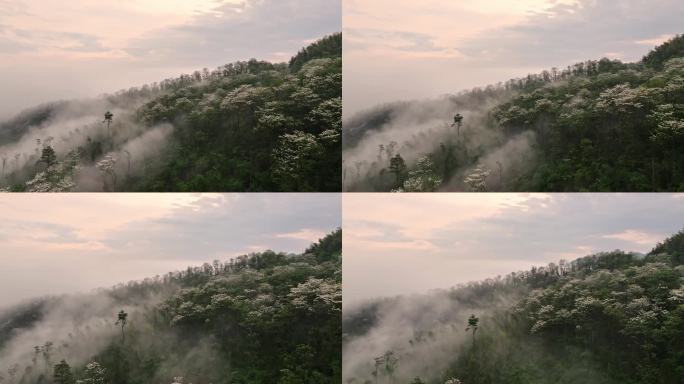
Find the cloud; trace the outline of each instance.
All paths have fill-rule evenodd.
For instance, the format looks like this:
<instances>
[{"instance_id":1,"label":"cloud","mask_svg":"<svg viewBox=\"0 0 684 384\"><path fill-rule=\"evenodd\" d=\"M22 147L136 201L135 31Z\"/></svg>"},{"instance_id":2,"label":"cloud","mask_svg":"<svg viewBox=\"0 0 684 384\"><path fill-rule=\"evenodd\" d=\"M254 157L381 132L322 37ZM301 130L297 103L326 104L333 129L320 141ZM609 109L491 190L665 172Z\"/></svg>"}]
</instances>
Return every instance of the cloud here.
<instances>
[{"instance_id":1,"label":"cloud","mask_svg":"<svg viewBox=\"0 0 684 384\"><path fill-rule=\"evenodd\" d=\"M654 246L658 242L663 240L666 236L660 232L660 234L650 233L642 231L629 229L621 232L612 234L604 235L601 237L608 239L615 239L640 245Z\"/></svg>"},{"instance_id":2,"label":"cloud","mask_svg":"<svg viewBox=\"0 0 684 384\"><path fill-rule=\"evenodd\" d=\"M195 259L200 262L243 251L246 247L256 244L266 244L269 248L277 251L296 252L301 251L312 242L340 225L340 206L339 195L325 195L297 196L300 194L231 194L229 198L197 199L190 206L176 210L171 214L149 220L132 221L108 233L101 241L108 247L117 250L120 257L174 260ZM144 255L139 255L139 249L147 249Z\"/></svg>"},{"instance_id":3,"label":"cloud","mask_svg":"<svg viewBox=\"0 0 684 384\"><path fill-rule=\"evenodd\" d=\"M605 57L618 58L627 61L636 61L667 37L680 33L684 8L678 0L631 1L611 0L572 0L564 1L542 0L494 0L479 2L439 0L420 1L400 0L346 0L344 10L344 59L345 119L364 109L387 102L435 97L447 93L451 94L474 87L482 87L555 67L563 68L581 61Z\"/></svg>"},{"instance_id":4,"label":"cloud","mask_svg":"<svg viewBox=\"0 0 684 384\"><path fill-rule=\"evenodd\" d=\"M624 60L633 61L640 59L645 53L644 45L654 46L680 31L684 10L678 0L657 0L646 2L626 2L618 0L580 0L572 5L562 4L551 8L544 12L531 15L526 21L515 25L481 32L475 37L465 41L457 47L467 56L493 66L507 65L528 66L564 66L588 59L598 59L612 52L621 52Z\"/></svg>"},{"instance_id":5,"label":"cloud","mask_svg":"<svg viewBox=\"0 0 684 384\"><path fill-rule=\"evenodd\" d=\"M309 41L339 31L341 27L341 5L339 0L253 0L240 3L226 3L215 8L209 13L201 14L188 23L151 32L141 37L134 39L126 49L133 57L154 62L172 61L186 65L218 65L232 60L253 58L266 59L276 56L282 58L282 51L294 53Z\"/></svg>"},{"instance_id":6,"label":"cloud","mask_svg":"<svg viewBox=\"0 0 684 384\"><path fill-rule=\"evenodd\" d=\"M406 59L417 58L432 58L439 59L454 58L463 56L458 51L450 47L438 45L434 37L429 34L423 33L407 32L395 30L384 30L367 28L369 29L349 29L345 38L349 49L355 50L372 49L371 53L376 56L400 56Z\"/></svg>"},{"instance_id":7,"label":"cloud","mask_svg":"<svg viewBox=\"0 0 684 384\"><path fill-rule=\"evenodd\" d=\"M27 10L27 6L23 1L19 0L0 0L0 16L19 15L31 15Z\"/></svg>"},{"instance_id":8,"label":"cloud","mask_svg":"<svg viewBox=\"0 0 684 384\"><path fill-rule=\"evenodd\" d=\"M671 34L664 34L653 38L647 39L637 40L634 42L635 44L651 46L656 46L661 44L675 37L675 35Z\"/></svg>"},{"instance_id":9,"label":"cloud","mask_svg":"<svg viewBox=\"0 0 684 384\"><path fill-rule=\"evenodd\" d=\"M286 61L309 42L341 29L341 0L79 0L67 2L56 0L0 0L0 85L0 120L7 119L24 109L42 103L64 99L85 98L158 81L203 68L213 68L235 61L252 59Z\"/></svg>"},{"instance_id":10,"label":"cloud","mask_svg":"<svg viewBox=\"0 0 684 384\"><path fill-rule=\"evenodd\" d=\"M343 207L345 260L343 273L345 277L345 301L354 302L383 295L419 293L436 288L448 288L461 283L493 277L564 259L571 260L597 252L621 249L626 251L647 252L660 241L682 229L684 210L680 194L460 194L345 194ZM377 276L383 276L383 284L377 284Z\"/></svg>"},{"instance_id":11,"label":"cloud","mask_svg":"<svg viewBox=\"0 0 684 384\"><path fill-rule=\"evenodd\" d=\"M574 246L574 249L571 249L566 252L546 252L544 255L555 260L572 260L595 253L601 250L597 250L592 246L584 245Z\"/></svg>"},{"instance_id":12,"label":"cloud","mask_svg":"<svg viewBox=\"0 0 684 384\"><path fill-rule=\"evenodd\" d=\"M294 232L284 233L275 235L276 238L287 239L305 240L306 241L312 242L323 237L327 231L325 232L315 229L307 228Z\"/></svg>"},{"instance_id":13,"label":"cloud","mask_svg":"<svg viewBox=\"0 0 684 384\"><path fill-rule=\"evenodd\" d=\"M341 199L339 194L283 194L122 194L0 195L0 208L3 212L3 220L0 224L0 266L0 306L38 295L65 293L109 286L121 282L145 278L217 259L224 260L247 253L270 249L279 252L300 253L313 242L341 225Z\"/></svg>"}]
</instances>

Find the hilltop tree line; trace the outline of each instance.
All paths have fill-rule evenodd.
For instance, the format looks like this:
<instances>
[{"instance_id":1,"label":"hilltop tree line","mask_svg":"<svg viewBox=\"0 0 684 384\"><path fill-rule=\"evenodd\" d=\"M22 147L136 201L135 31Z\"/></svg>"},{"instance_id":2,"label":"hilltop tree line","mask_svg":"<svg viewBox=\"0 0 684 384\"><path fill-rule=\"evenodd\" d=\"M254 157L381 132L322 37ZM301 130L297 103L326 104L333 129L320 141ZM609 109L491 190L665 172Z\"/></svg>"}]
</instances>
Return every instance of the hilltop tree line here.
<instances>
[{"instance_id":1,"label":"hilltop tree line","mask_svg":"<svg viewBox=\"0 0 684 384\"><path fill-rule=\"evenodd\" d=\"M79 339L93 335L94 329L74 323L74 331L35 347L32 361L1 362L0 384L48 383L63 384L90 383L106 384L161 383L215 383L248 384L266 383L291 384L312 384L339 383L341 379L341 230L337 230L310 247L301 255L267 252L250 254L225 262L217 261L198 267L120 286L106 292L108 296L125 309L111 308L111 319L103 326L111 328L105 347L89 357L87 363L80 363ZM0 355L11 345L12 335L39 326L50 302L43 300L12 311L0 318ZM164 298L159 304L137 304L159 295Z\"/></svg>"},{"instance_id":2,"label":"hilltop tree line","mask_svg":"<svg viewBox=\"0 0 684 384\"><path fill-rule=\"evenodd\" d=\"M0 154L1 164L0 185L14 191L59 192L93 188L79 184L79 173L91 166L99 174L101 189L107 191L340 191L341 165L341 111L342 105L341 32L319 40L301 51L288 63L272 63L255 59L228 64L211 71L206 69L104 97L106 104L125 112L95 110L100 104L93 102L80 106L68 102L54 103L25 112L0 126ZM38 140L34 154L11 149L12 145L31 132L31 127L54 124L53 120L74 109L81 109L84 113L104 116L104 120L82 127L73 127L56 137L46 135ZM168 137L163 138L163 148L139 154L125 148L127 144L159 127L167 127ZM47 151L52 154L49 162L43 161ZM73 124L82 124L77 118Z\"/></svg>"},{"instance_id":3,"label":"hilltop tree line","mask_svg":"<svg viewBox=\"0 0 684 384\"><path fill-rule=\"evenodd\" d=\"M648 255L616 251L596 254L568 262L552 263L546 266L465 285L451 290L448 295L455 305L470 306L481 303L480 316L472 315L463 324L446 317L432 329L416 329L414 340L407 340L405 349L388 351L367 364L372 369L365 377L345 377L345 383L373 384L520 383L635 383L672 384L681 382L684 371L684 230L656 246ZM473 338L455 347L457 352L450 356L439 356L449 363L444 371L431 371L429 364L423 369L431 373L422 377L401 370L403 365L410 366L417 357L412 352L420 343L435 344L438 340L434 333L439 325L453 330L454 343L458 343L458 335L470 332ZM384 304L373 303L344 318L345 343L369 334L379 319ZM506 309L493 307L497 299L512 294L517 298Z\"/></svg>"},{"instance_id":4,"label":"hilltop tree line","mask_svg":"<svg viewBox=\"0 0 684 384\"><path fill-rule=\"evenodd\" d=\"M684 143L684 36L678 36L658 47L635 64L606 59L578 63L563 69L553 69L451 97L453 115L460 118L452 125L445 119L443 125L402 140L396 140L380 145L378 160L366 159L345 165L344 176L349 190L392 190L413 192L443 190L496 191L684 191L684 159L681 147ZM404 108L400 103L358 116L349 123L355 128L345 134L345 148L352 149L363 141L363 137L384 124L392 121L393 113ZM529 139L529 151L517 153L508 151L514 139ZM477 100L483 105L497 102L496 106L485 110L471 105ZM382 153L390 146L394 146L391 153ZM408 152L412 160L405 160Z\"/></svg>"},{"instance_id":5,"label":"hilltop tree line","mask_svg":"<svg viewBox=\"0 0 684 384\"><path fill-rule=\"evenodd\" d=\"M148 183L150 189L159 191L174 190L192 191L203 190L242 191L330 191L339 190L339 172L341 165L341 53L338 49L342 34L336 34L320 41L293 58L290 65L253 61L237 64L230 69L228 78L223 72L217 80L209 73L205 83L181 87L146 104L139 112L141 119L151 125L163 122L173 122L177 128L173 133L176 144L168 155L168 163L156 178Z\"/></svg>"}]
</instances>

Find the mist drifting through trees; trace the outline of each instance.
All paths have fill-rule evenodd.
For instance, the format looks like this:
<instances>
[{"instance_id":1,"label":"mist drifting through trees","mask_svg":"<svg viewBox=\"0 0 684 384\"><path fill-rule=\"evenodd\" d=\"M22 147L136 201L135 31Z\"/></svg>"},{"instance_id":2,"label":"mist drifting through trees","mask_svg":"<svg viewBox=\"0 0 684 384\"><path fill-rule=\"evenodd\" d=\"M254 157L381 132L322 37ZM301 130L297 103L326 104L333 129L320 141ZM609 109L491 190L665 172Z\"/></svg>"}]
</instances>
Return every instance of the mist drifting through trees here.
<instances>
[{"instance_id":1,"label":"mist drifting through trees","mask_svg":"<svg viewBox=\"0 0 684 384\"><path fill-rule=\"evenodd\" d=\"M684 369L684 230L657 245L647 254L617 251L594 254L571 261L562 260L548 265L421 295L377 299L345 308L343 318L343 382L368 384L535 383L679 383Z\"/></svg>"},{"instance_id":2,"label":"mist drifting through trees","mask_svg":"<svg viewBox=\"0 0 684 384\"><path fill-rule=\"evenodd\" d=\"M684 37L678 36L656 48L635 64L606 59L578 63L563 69L553 69L521 78L432 100L394 103L372 108L345 121L343 135L344 189L348 191L395 191L418 192L443 191L535 191L542 192L587 191L679 191L684 189L684 159L682 153L684 114ZM406 167L393 167L400 158ZM454 124L455 115L462 118L458 124Z\"/></svg>"},{"instance_id":3,"label":"mist drifting through trees","mask_svg":"<svg viewBox=\"0 0 684 384\"><path fill-rule=\"evenodd\" d=\"M341 162L341 33L324 38L304 48L286 64L252 60L228 64L213 70L203 70L94 99L56 102L30 109L5 122L0 122L0 190L38 192L109 191L339 191Z\"/></svg>"},{"instance_id":4,"label":"mist drifting through trees","mask_svg":"<svg viewBox=\"0 0 684 384\"><path fill-rule=\"evenodd\" d=\"M312 384L339 383L341 371L341 230L336 230L297 255L266 251L210 263L92 293L37 299L0 311L0 384L32 383L115 383L119 384L136 383L255 383Z\"/></svg>"}]
</instances>

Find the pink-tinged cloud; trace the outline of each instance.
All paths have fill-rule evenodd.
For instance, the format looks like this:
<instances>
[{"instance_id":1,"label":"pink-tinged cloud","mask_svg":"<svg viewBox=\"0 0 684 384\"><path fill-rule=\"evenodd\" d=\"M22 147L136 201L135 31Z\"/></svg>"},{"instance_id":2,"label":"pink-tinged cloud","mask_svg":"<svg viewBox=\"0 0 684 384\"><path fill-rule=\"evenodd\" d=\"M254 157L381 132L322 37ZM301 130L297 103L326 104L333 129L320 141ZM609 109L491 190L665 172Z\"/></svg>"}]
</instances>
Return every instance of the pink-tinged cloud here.
<instances>
[{"instance_id":1,"label":"pink-tinged cloud","mask_svg":"<svg viewBox=\"0 0 684 384\"><path fill-rule=\"evenodd\" d=\"M338 194L103 194L0 194L0 307L24 299L37 296L82 291L162 274L218 259L223 261L248 253L269 250L299 253L323 236L341 226L341 202Z\"/></svg>"},{"instance_id":2,"label":"pink-tinged cloud","mask_svg":"<svg viewBox=\"0 0 684 384\"><path fill-rule=\"evenodd\" d=\"M652 246L663 239L666 234L658 233L651 233L643 231L637 230L629 229L621 232L605 235L602 237L609 239L615 239L624 241L632 243L643 246Z\"/></svg>"},{"instance_id":3,"label":"pink-tinged cloud","mask_svg":"<svg viewBox=\"0 0 684 384\"><path fill-rule=\"evenodd\" d=\"M344 292L345 302L351 305L374 297L427 292L431 289L447 288L471 281L484 279L564 260L568 261L598 252L620 249L629 252L648 252L660 241L684 228L684 205L680 194L470 194L466 193L424 194L353 194L343 195Z\"/></svg>"},{"instance_id":4,"label":"pink-tinged cloud","mask_svg":"<svg viewBox=\"0 0 684 384\"><path fill-rule=\"evenodd\" d=\"M341 30L341 0L77 0L69 1L45 0L0 0L0 91L0 120L4 120L26 108L45 102L95 96L159 81L203 68L210 68L240 60L259 59L285 61L310 41Z\"/></svg>"},{"instance_id":5,"label":"pink-tinged cloud","mask_svg":"<svg viewBox=\"0 0 684 384\"><path fill-rule=\"evenodd\" d=\"M524 0L520 1L494 0L477 2L460 0L395 1L385 0L347 0L343 9L345 52L344 57L345 119L362 110L386 102L437 97L444 94L451 94L477 86L482 87L555 67L561 68L588 59L599 59L605 56L630 61L638 60L650 49L681 31L681 20L684 15L684 8L679 0L657 0L646 2L611 0Z\"/></svg>"},{"instance_id":6,"label":"pink-tinged cloud","mask_svg":"<svg viewBox=\"0 0 684 384\"><path fill-rule=\"evenodd\" d=\"M325 235L327 231L322 231L317 229L305 228L295 232L283 233L275 235L277 238L290 239L304 240L308 241L313 242L321 238Z\"/></svg>"}]
</instances>

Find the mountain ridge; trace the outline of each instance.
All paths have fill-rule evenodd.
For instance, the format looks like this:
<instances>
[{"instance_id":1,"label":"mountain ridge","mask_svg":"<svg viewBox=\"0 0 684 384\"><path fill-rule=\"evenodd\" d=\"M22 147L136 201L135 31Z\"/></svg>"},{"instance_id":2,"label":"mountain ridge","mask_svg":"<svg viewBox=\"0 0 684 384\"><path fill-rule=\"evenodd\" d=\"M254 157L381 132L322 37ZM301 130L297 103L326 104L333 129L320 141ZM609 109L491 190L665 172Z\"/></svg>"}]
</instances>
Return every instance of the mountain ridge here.
<instances>
[{"instance_id":1,"label":"mountain ridge","mask_svg":"<svg viewBox=\"0 0 684 384\"><path fill-rule=\"evenodd\" d=\"M527 76L437 99L385 104L358 114L344 122L343 141L345 164L344 189L348 191L378 191L401 190L412 192L431 191L534 191L543 192L588 191L675 191L684 189L684 161L674 149L682 139L682 107L684 98L681 83L684 76L682 68L684 36L677 36L656 48L635 64L606 59L578 63L561 70L556 68ZM458 124L454 123L455 114L462 117ZM395 158L395 167L391 166L391 158Z\"/></svg>"},{"instance_id":2,"label":"mountain ridge","mask_svg":"<svg viewBox=\"0 0 684 384\"><path fill-rule=\"evenodd\" d=\"M114 383L170 383L180 377L194 383L334 383L339 382L341 309L341 230L337 229L299 254L289 254L266 251L237 257L225 262L216 261L149 279L121 284L109 289L100 289L93 293L42 298L0 312L0 382L43 383L59 382L57 365L77 378L89 380L88 366L94 363L104 370L103 381ZM123 327L115 324L119 310L126 312L127 320Z\"/></svg>"},{"instance_id":3,"label":"mountain ridge","mask_svg":"<svg viewBox=\"0 0 684 384\"><path fill-rule=\"evenodd\" d=\"M647 255L617 251L594 254L568 262L563 261L495 278L466 284L416 297L399 297L379 299L345 312L343 318L344 377L346 383L363 383L377 378L381 381L418 384L470 383L677 383L684 368L682 321L684 313L684 230L659 243ZM478 334L471 339L464 331L470 314L475 314L480 321Z\"/></svg>"},{"instance_id":4,"label":"mountain ridge","mask_svg":"<svg viewBox=\"0 0 684 384\"><path fill-rule=\"evenodd\" d=\"M207 69L97 98L49 103L25 111L0 125L0 188L15 191L51 192L72 191L339 191L341 109L341 32L318 40L292 57L291 63L271 63L254 59L227 64L211 71ZM106 112L114 113L108 120Z\"/></svg>"}]
</instances>

